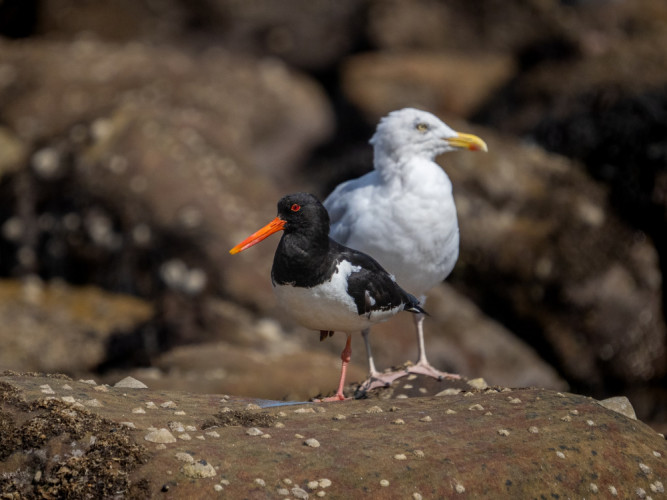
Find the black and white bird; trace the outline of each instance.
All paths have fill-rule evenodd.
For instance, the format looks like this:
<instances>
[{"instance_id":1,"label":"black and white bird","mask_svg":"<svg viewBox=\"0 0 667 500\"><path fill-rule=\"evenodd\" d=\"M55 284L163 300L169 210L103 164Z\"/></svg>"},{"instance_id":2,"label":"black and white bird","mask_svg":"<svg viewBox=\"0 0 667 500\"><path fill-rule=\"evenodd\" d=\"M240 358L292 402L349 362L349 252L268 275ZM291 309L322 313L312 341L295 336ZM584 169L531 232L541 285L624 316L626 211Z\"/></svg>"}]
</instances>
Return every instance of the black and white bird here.
<instances>
[{"instance_id":1,"label":"black and white bird","mask_svg":"<svg viewBox=\"0 0 667 500\"><path fill-rule=\"evenodd\" d=\"M477 136L456 132L431 113L411 108L406 108L390 113L381 120L370 142L374 149L374 170L359 178L347 181L337 186L324 202L331 219L331 237L340 243L369 254L388 270L404 288L424 302L426 292L449 275L458 259L459 249L459 229L451 182L444 170L434 161L437 155L455 150L487 151L487 144ZM387 384L406 373L419 373L439 378L461 378L457 375L441 372L430 365L426 356L423 334L424 315L419 314L414 317L418 341L418 362L407 371L381 374L375 368L368 337L369 329L363 331L371 377L364 389Z\"/></svg>"},{"instance_id":2,"label":"black and white bird","mask_svg":"<svg viewBox=\"0 0 667 500\"><path fill-rule=\"evenodd\" d=\"M426 314L414 296L404 291L396 282L374 259L363 253L346 247L329 238L330 223L328 213L324 207L313 195L306 193L296 193L284 197L277 203L278 213L275 219L229 251L234 254L249 248L277 231L284 231L275 253L271 274L274 291L280 306L288 312L296 322L307 328L320 331L321 341L339 330L347 334L346 345L341 355L342 363L341 375L336 395L325 400L333 401L345 399L343 392L347 367L351 356L351 333L367 329L373 324L385 321L402 310L422 315Z\"/></svg>"}]
</instances>

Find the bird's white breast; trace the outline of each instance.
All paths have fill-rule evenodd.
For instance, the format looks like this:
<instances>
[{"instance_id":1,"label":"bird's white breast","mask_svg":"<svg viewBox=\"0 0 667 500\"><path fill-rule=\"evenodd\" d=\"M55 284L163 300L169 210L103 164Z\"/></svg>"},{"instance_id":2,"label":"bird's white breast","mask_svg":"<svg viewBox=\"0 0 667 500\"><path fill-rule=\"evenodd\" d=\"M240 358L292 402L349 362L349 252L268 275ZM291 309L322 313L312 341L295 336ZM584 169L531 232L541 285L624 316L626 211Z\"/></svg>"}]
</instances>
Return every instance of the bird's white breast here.
<instances>
[{"instance_id":1,"label":"bird's white breast","mask_svg":"<svg viewBox=\"0 0 667 500\"><path fill-rule=\"evenodd\" d=\"M309 329L330 331L353 332L362 330L377 322L385 321L402 309L398 307L391 310L359 315L356 305L352 297L347 293L347 279L351 274L360 270L359 266L353 266L349 261L341 261L338 266L336 271L329 280L310 288L300 287L289 285L274 285L274 291L280 306L289 313L296 322Z\"/></svg>"},{"instance_id":2,"label":"bird's white breast","mask_svg":"<svg viewBox=\"0 0 667 500\"><path fill-rule=\"evenodd\" d=\"M457 261L459 246L459 232L451 182L442 169L433 162L427 161L417 163L408 169L406 177L390 183L379 182L375 171L366 175L375 177L376 182L370 183L366 181L363 189L347 191L341 195L346 199L335 200L346 205L345 215L333 223L331 234L335 240L339 234L347 236L341 243L371 255L388 271L394 275L399 285L415 295L421 295L448 276Z\"/></svg>"}]
</instances>

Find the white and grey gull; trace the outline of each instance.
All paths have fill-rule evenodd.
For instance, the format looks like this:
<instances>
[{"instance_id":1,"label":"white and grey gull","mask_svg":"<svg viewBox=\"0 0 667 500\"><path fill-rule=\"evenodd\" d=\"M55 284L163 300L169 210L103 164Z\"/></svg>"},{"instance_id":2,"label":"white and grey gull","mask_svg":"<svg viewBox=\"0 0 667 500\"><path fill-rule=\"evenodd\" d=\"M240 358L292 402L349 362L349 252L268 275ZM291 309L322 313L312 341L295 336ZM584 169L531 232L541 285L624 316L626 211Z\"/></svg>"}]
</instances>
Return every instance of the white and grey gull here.
<instances>
[{"instance_id":1,"label":"white and grey gull","mask_svg":"<svg viewBox=\"0 0 667 500\"><path fill-rule=\"evenodd\" d=\"M330 236L340 243L370 255L392 274L401 286L424 302L426 292L446 278L452 271L459 255L459 229L451 182L447 174L434 160L438 155L455 150L487 151L487 144L475 135L456 132L433 114L412 108L406 108L390 113L381 120L370 142L374 149L373 170L359 178L347 181L337 186L324 202L330 216L331 226ZM423 330L424 314L414 316L418 345L418 361L406 371L380 374L376 369L370 347L368 326L362 332L366 346L370 375L364 389L385 385L407 373L419 373L438 378L461 378L457 375L437 370L427 361Z\"/></svg>"},{"instance_id":2,"label":"white and grey gull","mask_svg":"<svg viewBox=\"0 0 667 500\"><path fill-rule=\"evenodd\" d=\"M346 399L343 392L347 369L351 356L351 333L367 329L373 324L383 321L404 310L422 315L426 314L414 296L404 291L396 282L374 259L363 253L346 247L329 238L329 217L324 207L313 195L306 193L296 193L282 198L278 203L278 213L275 219L230 250L232 254L245 250L278 231L284 231L275 253L271 274L272 283L278 303L295 321L307 328L320 331L320 339L324 340L336 331L347 333L346 345L341 355L342 363L340 381L335 395L323 401L336 401Z\"/></svg>"}]
</instances>

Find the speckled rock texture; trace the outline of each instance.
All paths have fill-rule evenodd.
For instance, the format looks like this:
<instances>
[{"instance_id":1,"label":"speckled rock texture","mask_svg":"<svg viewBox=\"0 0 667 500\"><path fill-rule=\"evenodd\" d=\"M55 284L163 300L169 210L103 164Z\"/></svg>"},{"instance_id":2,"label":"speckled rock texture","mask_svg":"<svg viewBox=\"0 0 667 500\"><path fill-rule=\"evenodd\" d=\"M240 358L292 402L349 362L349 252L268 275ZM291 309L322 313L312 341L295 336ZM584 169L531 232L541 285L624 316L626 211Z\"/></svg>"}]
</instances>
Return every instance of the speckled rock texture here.
<instances>
[{"instance_id":1,"label":"speckled rock texture","mask_svg":"<svg viewBox=\"0 0 667 500\"><path fill-rule=\"evenodd\" d=\"M405 397L411 388L420 393L422 378L402 379L387 399L354 400L336 403L289 403L224 396L110 387L56 376L4 373L0 377L0 460L0 493L22 497L59 496L105 496L179 498L211 498L218 494L234 498L357 498L365 496L388 498L587 498L599 494L605 498L662 498L667 480L667 441L644 424L607 409L591 398L539 389L474 388L464 383L453 384L446 393Z\"/></svg>"}]
</instances>

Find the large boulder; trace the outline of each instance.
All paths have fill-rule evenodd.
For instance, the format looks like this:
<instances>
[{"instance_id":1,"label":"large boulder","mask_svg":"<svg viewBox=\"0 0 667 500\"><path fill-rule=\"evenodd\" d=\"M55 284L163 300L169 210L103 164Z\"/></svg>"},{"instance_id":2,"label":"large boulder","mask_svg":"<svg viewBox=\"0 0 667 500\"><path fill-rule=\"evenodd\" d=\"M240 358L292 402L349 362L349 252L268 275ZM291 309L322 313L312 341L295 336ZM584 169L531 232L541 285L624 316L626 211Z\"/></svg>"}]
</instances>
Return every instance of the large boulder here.
<instances>
[{"instance_id":1,"label":"large boulder","mask_svg":"<svg viewBox=\"0 0 667 500\"><path fill-rule=\"evenodd\" d=\"M366 496L389 498L471 497L480 498L587 497L598 494L621 498L660 498L667 482L667 444L663 436L639 421L604 407L610 404L572 394L537 389L505 390L498 388L451 390L439 395L383 400L375 399L324 404L302 403L297 405L256 399L152 390L136 380L124 380L115 387L57 377L43 377L4 373L0 380L0 494L33 497L110 496L184 498L209 498L216 493L238 498L333 496L343 498ZM616 401L616 407L627 413L629 409ZM420 378L411 382L419 388Z\"/></svg>"},{"instance_id":2,"label":"large boulder","mask_svg":"<svg viewBox=\"0 0 667 500\"><path fill-rule=\"evenodd\" d=\"M168 47L156 48L143 44L116 45L82 39L73 43L25 41L0 44L4 70L0 94L2 120L24 150L29 152L30 163L13 169L13 175L4 175L0 190L4 200L2 218L3 273L37 273L44 277L59 276L74 282L89 282L154 298L164 290L192 297L206 292L227 293L247 302L262 302L264 297L257 293L255 283L267 276L265 267L251 267L240 272L226 251L271 214L289 173L330 130L332 115L320 89L313 81L275 61L241 58L219 49L199 54ZM268 257L271 252L265 247L255 254ZM18 147L16 158L26 158Z\"/></svg>"},{"instance_id":3,"label":"large boulder","mask_svg":"<svg viewBox=\"0 0 667 500\"><path fill-rule=\"evenodd\" d=\"M44 283L36 277L20 280L0 280L0 366L5 369L68 373L88 377L107 356L107 344L109 339L120 332L132 332L153 316L153 309L148 303L135 297L113 294L92 286L73 287L63 282Z\"/></svg>"}]
</instances>

